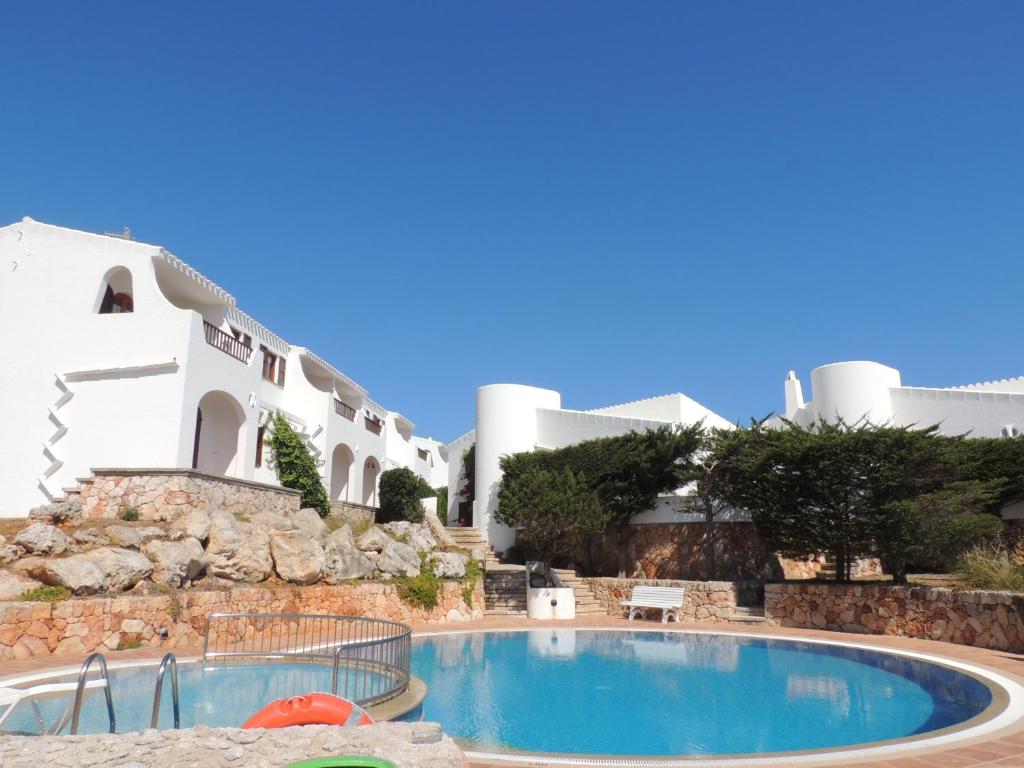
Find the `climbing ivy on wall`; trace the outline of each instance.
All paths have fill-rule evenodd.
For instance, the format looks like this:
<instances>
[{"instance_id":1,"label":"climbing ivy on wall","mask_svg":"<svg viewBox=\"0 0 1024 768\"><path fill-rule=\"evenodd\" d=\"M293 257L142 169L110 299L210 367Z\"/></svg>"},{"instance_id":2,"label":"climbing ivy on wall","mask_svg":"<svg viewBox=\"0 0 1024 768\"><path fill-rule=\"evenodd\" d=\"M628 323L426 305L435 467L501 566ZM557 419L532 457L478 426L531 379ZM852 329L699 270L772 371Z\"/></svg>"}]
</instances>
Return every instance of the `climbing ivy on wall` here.
<instances>
[{"instance_id":1,"label":"climbing ivy on wall","mask_svg":"<svg viewBox=\"0 0 1024 768\"><path fill-rule=\"evenodd\" d=\"M313 508L324 518L330 511L330 506L326 490L320 477L316 461L308 447L299 435L278 412L274 418L269 440L272 455L271 463L282 486L301 492L301 507L306 508Z\"/></svg>"}]
</instances>

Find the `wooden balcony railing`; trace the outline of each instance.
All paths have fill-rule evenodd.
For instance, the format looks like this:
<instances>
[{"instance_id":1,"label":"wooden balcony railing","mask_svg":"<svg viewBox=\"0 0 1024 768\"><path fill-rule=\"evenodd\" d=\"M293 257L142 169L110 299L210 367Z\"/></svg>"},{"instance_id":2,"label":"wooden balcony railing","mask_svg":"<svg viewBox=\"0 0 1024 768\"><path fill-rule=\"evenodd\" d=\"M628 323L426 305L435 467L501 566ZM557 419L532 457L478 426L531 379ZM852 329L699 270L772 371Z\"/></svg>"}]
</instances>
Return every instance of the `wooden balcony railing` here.
<instances>
[{"instance_id":1,"label":"wooden balcony railing","mask_svg":"<svg viewBox=\"0 0 1024 768\"><path fill-rule=\"evenodd\" d=\"M250 361L253 349L232 335L225 332L208 322L204 320L205 336L207 343L234 358L246 364Z\"/></svg>"},{"instance_id":2,"label":"wooden balcony railing","mask_svg":"<svg viewBox=\"0 0 1024 768\"><path fill-rule=\"evenodd\" d=\"M364 418L365 428L369 431L377 435L380 435L382 430L382 423L378 421L374 420L370 418Z\"/></svg>"},{"instance_id":3,"label":"wooden balcony railing","mask_svg":"<svg viewBox=\"0 0 1024 768\"><path fill-rule=\"evenodd\" d=\"M356 410L352 407L346 404L335 397L334 402L335 413L351 421L354 421Z\"/></svg>"}]
</instances>

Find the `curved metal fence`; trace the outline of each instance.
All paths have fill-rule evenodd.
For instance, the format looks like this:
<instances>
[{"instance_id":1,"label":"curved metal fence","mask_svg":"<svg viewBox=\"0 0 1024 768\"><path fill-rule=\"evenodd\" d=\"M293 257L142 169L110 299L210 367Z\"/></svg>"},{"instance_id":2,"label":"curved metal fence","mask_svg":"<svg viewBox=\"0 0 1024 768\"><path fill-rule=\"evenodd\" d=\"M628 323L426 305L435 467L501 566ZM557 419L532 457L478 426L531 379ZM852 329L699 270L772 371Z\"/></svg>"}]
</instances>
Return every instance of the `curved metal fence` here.
<instances>
[{"instance_id":1,"label":"curved metal fence","mask_svg":"<svg viewBox=\"0 0 1024 768\"><path fill-rule=\"evenodd\" d=\"M386 700L406 691L410 681L411 629L403 624L371 618L301 614L248 614L214 613L207 618L203 655L203 664L307 663L328 665L331 671L331 692L365 706Z\"/></svg>"}]
</instances>

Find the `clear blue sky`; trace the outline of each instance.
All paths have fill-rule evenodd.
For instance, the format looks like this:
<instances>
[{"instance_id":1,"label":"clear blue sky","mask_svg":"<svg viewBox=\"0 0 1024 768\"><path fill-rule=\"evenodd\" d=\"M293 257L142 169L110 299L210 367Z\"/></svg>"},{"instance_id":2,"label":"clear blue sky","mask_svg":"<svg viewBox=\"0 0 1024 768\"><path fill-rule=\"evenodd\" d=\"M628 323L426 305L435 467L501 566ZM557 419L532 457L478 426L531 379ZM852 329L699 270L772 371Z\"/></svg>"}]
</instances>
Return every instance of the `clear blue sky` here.
<instances>
[{"instance_id":1,"label":"clear blue sky","mask_svg":"<svg viewBox=\"0 0 1024 768\"><path fill-rule=\"evenodd\" d=\"M0 58L3 106L0 122L0 220L35 219L99 232L129 225L139 239L164 245L233 292L243 308L295 343L308 345L369 388L373 397L417 422L418 432L449 440L472 426L476 386L509 380L559 389L566 407L587 408L680 390L733 420L782 408L782 380L791 367L805 379L815 365L846 359L874 359L901 368L905 383L939 386L1024 374L1024 2L707 2L701 3L81 3L23 2L6 6Z\"/></svg>"}]
</instances>

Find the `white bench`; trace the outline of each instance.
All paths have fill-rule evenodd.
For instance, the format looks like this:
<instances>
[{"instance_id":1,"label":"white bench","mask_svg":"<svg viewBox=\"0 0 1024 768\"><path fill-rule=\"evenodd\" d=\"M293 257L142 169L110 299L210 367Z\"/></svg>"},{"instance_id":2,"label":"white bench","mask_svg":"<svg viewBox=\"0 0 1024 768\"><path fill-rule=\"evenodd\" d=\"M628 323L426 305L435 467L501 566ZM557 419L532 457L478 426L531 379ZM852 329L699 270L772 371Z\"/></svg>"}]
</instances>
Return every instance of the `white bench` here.
<instances>
[{"instance_id":1,"label":"white bench","mask_svg":"<svg viewBox=\"0 0 1024 768\"><path fill-rule=\"evenodd\" d=\"M632 591L630 599L621 601L622 605L629 608L629 620L631 621L638 616L643 617L643 609L648 608L660 609L662 613L662 623L667 623L668 619L672 617L678 624L679 620L678 610L683 606L684 587L635 586Z\"/></svg>"}]
</instances>

